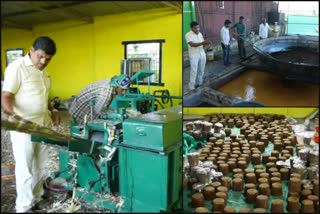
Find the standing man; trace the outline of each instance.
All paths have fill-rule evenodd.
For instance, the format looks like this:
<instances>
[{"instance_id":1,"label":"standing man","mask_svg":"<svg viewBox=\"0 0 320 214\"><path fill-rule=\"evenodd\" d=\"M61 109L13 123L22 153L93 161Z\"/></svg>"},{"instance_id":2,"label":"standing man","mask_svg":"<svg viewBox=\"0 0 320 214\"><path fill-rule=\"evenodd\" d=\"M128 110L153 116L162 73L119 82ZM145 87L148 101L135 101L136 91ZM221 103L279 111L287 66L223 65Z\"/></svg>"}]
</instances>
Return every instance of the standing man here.
<instances>
[{"instance_id":1,"label":"standing man","mask_svg":"<svg viewBox=\"0 0 320 214\"><path fill-rule=\"evenodd\" d=\"M244 23L244 17L242 16L239 17L239 22L237 23L233 26L234 30L234 33L237 38L238 50L239 55L241 59L247 58L246 57L245 43L246 35L246 25Z\"/></svg>"},{"instance_id":2,"label":"standing man","mask_svg":"<svg viewBox=\"0 0 320 214\"><path fill-rule=\"evenodd\" d=\"M204 39L200 31L200 28L198 23L193 21L190 25L192 30L185 35L186 41L188 44L188 50L190 63L191 71L190 69L190 74L189 89L192 90L196 87L197 87L203 83L203 77L206 61L206 55L204 50L203 45L209 45L211 41L207 40L204 40Z\"/></svg>"},{"instance_id":3,"label":"standing man","mask_svg":"<svg viewBox=\"0 0 320 214\"><path fill-rule=\"evenodd\" d=\"M230 44L230 36L229 31L231 27L231 23L233 23L229 20L225 20L224 25L221 29L220 32L221 41L221 45L223 50L223 57L224 65L227 66L231 64L230 59L230 51L231 53Z\"/></svg>"},{"instance_id":4,"label":"standing man","mask_svg":"<svg viewBox=\"0 0 320 214\"><path fill-rule=\"evenodd\" d=\"M260 39L264 39L268 38L268 31L269 29L273 31L275 30L271 28L266 21L266 19L265 17L262 21L262 22L259 27L259 35Z\"/></svg>"},{"instance_id":5,"label":"standing man","mask_svg":"<svg viewBox=\"0 0 320 214\"><path fill-rule=\"evenodd\" d=\"M49 76L45 69L56 52L56 46L54 42L51 38L43 36L36 39L30 51L25 56L14 61L8 65L5 72L2 96L2 106L5 112L10 115L9 120L20 119L22 118L36 123L43 126L50 126L52 122L56 125L60 122L58 111L51 106L48 97L51 86L51 81ZM15 131L10 131L10 135L15 163L16 190L17 194L15 207L17 212L25 212L30 211L33 206L41 200L44 192L43 187L43 177L45 174L45 165L47 161L48 153L48 146L31 142L31 135Z\"/></svg>"}]
</instances>

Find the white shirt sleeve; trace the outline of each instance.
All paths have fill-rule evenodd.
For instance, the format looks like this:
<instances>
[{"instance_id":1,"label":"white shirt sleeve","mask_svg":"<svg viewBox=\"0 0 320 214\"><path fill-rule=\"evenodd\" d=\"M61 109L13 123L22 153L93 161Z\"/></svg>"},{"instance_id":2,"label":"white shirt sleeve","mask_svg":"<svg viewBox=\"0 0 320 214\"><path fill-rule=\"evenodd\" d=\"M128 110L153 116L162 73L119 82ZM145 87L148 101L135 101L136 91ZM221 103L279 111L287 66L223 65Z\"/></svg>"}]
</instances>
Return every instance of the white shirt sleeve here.
<instances>
[{"instance_id":1,"label":"white shirt sleeve","mask_svg":"<svg viewBox=\"0 0 320 214\"><path fill-rule=\"evenodd\" d=\"M199 32L200 41L203 42L204 40L203 36L201 32Z\"/></svg>"},{"instance_id":2,"label":"white shirt sleeve","mask_svg":"<svg viewBox=\"0 0 320 214\"><path fill-rule=\"evenodd\" d=\"M264 24L260 24L259 29L259 36L262 37L263 25Z\"/></svg>"},{"instance_id":3,"label":"white shirt sleeve","mask_svg":"<svg viewBox=\"0 0 320 214\"><path fill-rule=\"evenodd\" d=\"M192 36L190 32L188 32L185 37L186 39L186 41L187 43L192 42Z\"/></svg>"},{"instance_id":4,"label":"white shirt sleeve","mask_svg":"<svg viewBox=\"0 0 320 214\"><path fill-rule=\"evenodd\" d=\"M3 89L1 90L8 92L12 92L10 93L16 94L20 86L21 82L21 73L15 64L10 64L7 68L5 72L4 78Z\"/></svg>"},{"instance_id":5,"label":"white shirt sleeve","mask_svg":"<svg viewBox=\"0 0 320 214\"><path fill-rule=\"evenodd\" d=\"M273 30L273 28L272 28L267 24L269 23L266 23L267 27L269 30Z\"/></svg>"},{"instance_id":6,"label":"white shirt sleeve","mask_svg":"<svg viewBox=\"0 0 320 214\"><path fill-rule=\"evenodd\" d=\"M222 28L220 32L221 40L223 44L228 45L229 43L229 34L228 36L229 32L228 31L223 28Z\"/></svg>"}]
</instances>

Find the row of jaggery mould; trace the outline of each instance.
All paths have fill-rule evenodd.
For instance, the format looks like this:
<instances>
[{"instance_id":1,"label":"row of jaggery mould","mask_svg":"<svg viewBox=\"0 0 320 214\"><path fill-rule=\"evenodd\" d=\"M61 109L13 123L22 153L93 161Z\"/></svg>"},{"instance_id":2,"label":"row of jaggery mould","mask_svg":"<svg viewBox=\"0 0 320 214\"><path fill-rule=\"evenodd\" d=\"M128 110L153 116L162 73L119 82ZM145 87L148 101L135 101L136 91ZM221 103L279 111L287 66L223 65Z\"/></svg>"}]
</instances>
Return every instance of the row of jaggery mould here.
<instances>
[{"instance_id":1,"label":"row of jaggery mould","mask_svg":"<svg viewBox=\"0 0 320 214\"><path fill-rule=\"evenodd\" d=\"M242 192L246 203L254 205L253 213L263 213L270 209L272 213L293 212L311 213L319 211L319 183L317 171L318 165L318 149L308 142L298 142L292 127L284 117L277 117L258 115L215 115L208 120L213 124L220 122L225 128L225 136L215 137L208 135L208 121L196 121L192 127L189 122L185 131L199 140L204 137L208 140L205 146L197 152L192 152L187 155L188 162L183 166L186 179L184 189L192 192L191 205L197 213L207 213L210 209L205 206L205 201L212 201L212 212L236 213L236 208L227 206L229 191ZM238 212L243 213L252 212L251 208L241 208ZM241 130L239 135L231 132L235 126ZM271 149L273 145L271 153L265 152L266 148ZM283 184L287 186L287 190L283 190ZM283 200L286 200L286 208Z\"/></svg>"}]
</instances>

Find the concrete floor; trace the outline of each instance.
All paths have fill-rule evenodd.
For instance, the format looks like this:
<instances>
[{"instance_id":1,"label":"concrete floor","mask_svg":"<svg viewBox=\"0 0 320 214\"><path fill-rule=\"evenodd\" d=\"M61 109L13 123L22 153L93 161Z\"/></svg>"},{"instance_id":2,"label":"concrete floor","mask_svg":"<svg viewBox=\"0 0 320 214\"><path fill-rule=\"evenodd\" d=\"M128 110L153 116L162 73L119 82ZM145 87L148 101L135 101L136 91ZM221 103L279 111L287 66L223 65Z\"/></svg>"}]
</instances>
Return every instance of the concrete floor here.
<instances>
[{"instance_id":1,"label":"concrete floor","mask_svg":"<svg viewBox=\"0 0 320 214\"><path fill-rule=\"evenodd\" d=\"M242 65L238 64L242 61L239 56L237 46L233 48L231 50L231 58L230 58L232 63L230 66L226 66L223 64L222 53L215 53L215 60L213 61L207 61L203 78L204 82L202 86L203 86L210 82L211 81L215 81L224 76L227 75L235 69ZM188 87L190 72L190 66L184 66L183 71L183 95L185 95L193 93L196 89L192 91L190 91ZM246 53L247 57L255 53L255 52L251 45L247 41L246 46Z\"/></svg>"}]
</instances>

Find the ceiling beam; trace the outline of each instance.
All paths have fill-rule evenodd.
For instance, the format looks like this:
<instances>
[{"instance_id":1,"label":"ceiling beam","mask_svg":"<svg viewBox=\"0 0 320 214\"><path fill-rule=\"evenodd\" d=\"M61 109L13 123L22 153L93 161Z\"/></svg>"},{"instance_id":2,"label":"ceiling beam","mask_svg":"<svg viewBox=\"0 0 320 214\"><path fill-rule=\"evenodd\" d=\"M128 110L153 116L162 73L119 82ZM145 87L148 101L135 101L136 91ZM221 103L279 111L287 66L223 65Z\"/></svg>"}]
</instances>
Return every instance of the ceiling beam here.
<instances>
[{"instance_id":1,"label":"ceiling beam","mask_svg":"<svg viewBox=\"0 0 320 214\"><path fill-rule=\"evenodd\" d=\"M9 27L11 27L21 29L27 30L31 31L32 29L32 27L30 26L22 25L15 22L7 19L5 21L3 18L2 22L2 26Z\"/></svg>"},{"instance_id":2,"label":"ceiling beam","mask_svg":"<svg viewBox=\"0 0 320 214\"><path fill-rule=\"evenodd\" d=\"M182 6L179 5L179 6L175 4L173 3L175 2L163 1L159 1L164 5L170 7L176 10L181 13L182 11Z\"/></svg>"},{"instance_id":3,"label":"ceiling beam","mask_svg":"<svg viewBox=\"0 0 320 214\"><path fill-rule=\"evenodd\" d=\"M57 8L63 9L66 13L70 13L71 14L75 17L88 23L93 23L94 21L95 20L91 17L88 17L82 14L78 11L77 11L74 9L70 7L66 7L59 2L55 2L55 6L56 5L59 7ZM92 2L94 2L93 0Z\"/></svg>"},{"instance_id":4,"label":"ceiling beam","mask_svg":"<svg viewBox=\"0 0 320 214\"><path fill-rule=\"evenodd\" d=\"M94 19L91 17L87 17L81 14L68 6L64 6L64 5L60 3L56 3L56 8L46 9L35 4L37 3L34 2L26 2L20 1L19 4L25 5L33 10L25 13L9 14L5 16L2 17L2 19L4 19L8 17L13 17L17 15L28 15L33 13L37 11L40 12L47 13L51 14L55 16L59 16L65 18L72 18L79 19L85 22L89 23L93 23ZM61 9L61 13L57 12L57 9ZM50 2L51 4L55 2Z\"/></svg>"}]
</instances>

